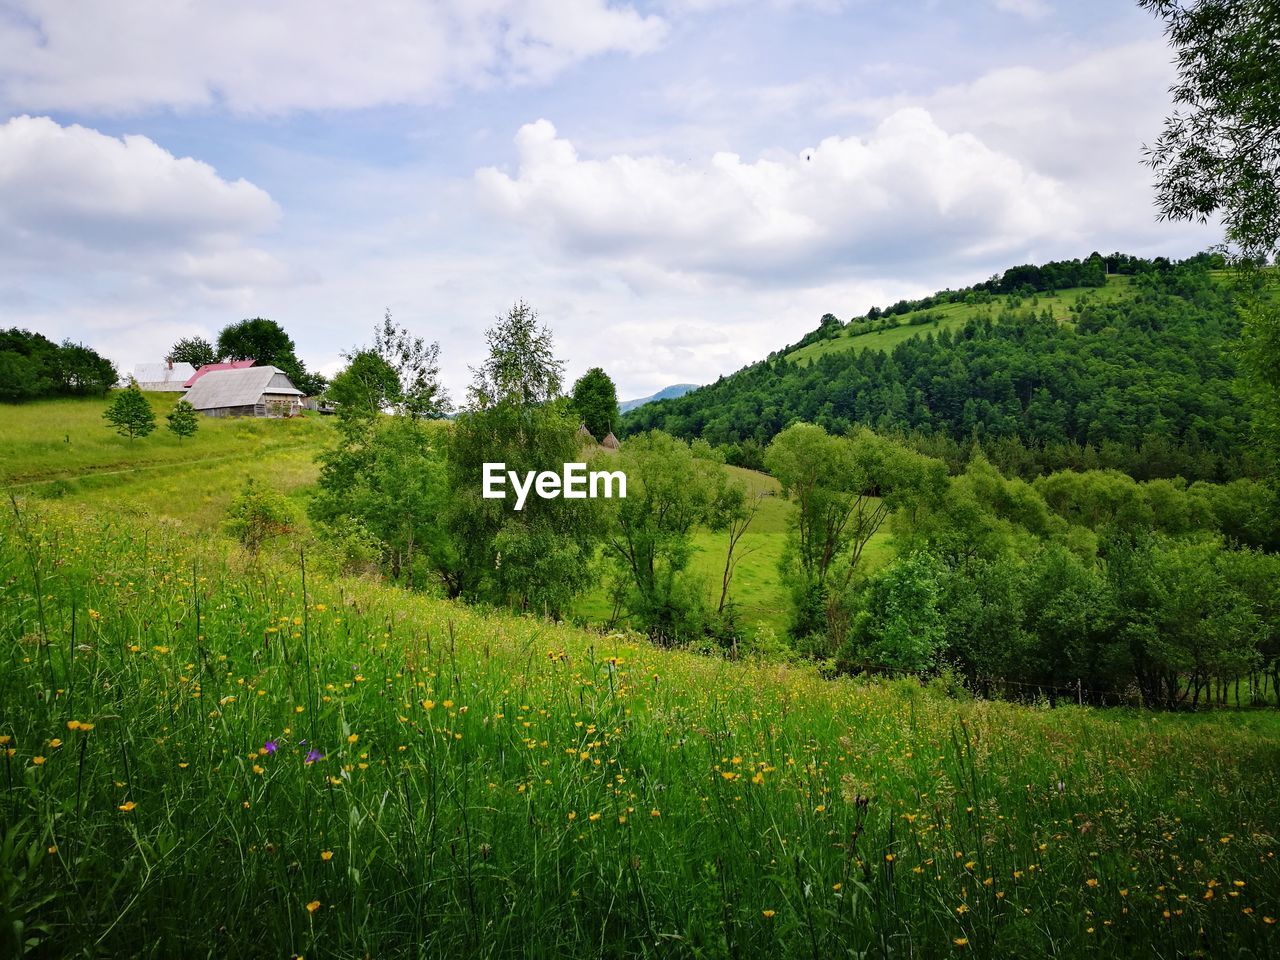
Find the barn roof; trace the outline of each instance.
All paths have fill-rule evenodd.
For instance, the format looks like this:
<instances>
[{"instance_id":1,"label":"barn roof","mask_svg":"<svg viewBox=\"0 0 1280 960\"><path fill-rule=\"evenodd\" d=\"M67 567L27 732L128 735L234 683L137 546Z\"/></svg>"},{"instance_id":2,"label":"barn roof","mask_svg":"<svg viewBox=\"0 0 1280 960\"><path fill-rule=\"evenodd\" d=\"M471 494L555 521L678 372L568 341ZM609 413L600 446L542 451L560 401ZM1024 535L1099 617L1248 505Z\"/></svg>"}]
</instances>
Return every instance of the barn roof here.
<instances>
[{"instance_id":1,"label":"barn roof","mask_svg":"<svg viewBox=\"0 0 1280 960\"><path fill-rule=\"evenodd\" d=\"M213 363L203 365L191 375L183 385L188 388L192 387L197 380L209 372L224 370L249 368L253 366L256 361L252 359Z\"/></svg>"},{"instance_id":2,"label":"barn roof","mask_svg":"<svg viewBox=\"0 0 1280 960\"><path fill-rule=\"evenodd\" d=\"M295 388L280 369L272 366L217 370L206 373L198 379L188 392L185 399L199 410L229 407L249 406L256 404L264 393L303 396L303 392Z\"/></svg>"},{"instance_id":3,"label":"barn roof","mask_svg":"<svg viewBox=\"0 0 1280 960\"><path fill-rule=\"evenodd\" d=\"M133 374L134 379L140 384L152 384L163 383L176 389L183 387L188 379L195 375L196 371L190 364L183 362L176 362L171 364L166 362L155 362L151 363L140 363L135 366Z\"/></svg>"}]
</instances>

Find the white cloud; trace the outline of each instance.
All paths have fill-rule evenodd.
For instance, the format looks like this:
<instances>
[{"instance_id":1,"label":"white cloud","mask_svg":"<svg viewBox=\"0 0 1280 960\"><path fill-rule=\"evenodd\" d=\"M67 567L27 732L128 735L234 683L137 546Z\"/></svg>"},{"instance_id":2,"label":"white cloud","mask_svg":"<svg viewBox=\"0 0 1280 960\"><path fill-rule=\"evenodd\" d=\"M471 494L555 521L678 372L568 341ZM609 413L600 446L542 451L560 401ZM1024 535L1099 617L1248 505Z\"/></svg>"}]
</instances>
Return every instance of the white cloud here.
<instances>
[{"instance_id":1,"label":"white cloud","mask_svg":"<svg viewBox=\"0 0 1280 960\"><path fill-rule=\"evenodd\" d=\"M1036 19L1046 16L1051 10L1050 5L1044 0L994 0L996 8L1006 12L1013 13L1031 19Z\"/></svg>"},{"instance_id":2,"label":"white cloud","mask_svg":"<svg viewBox=\"0 0 1280 960\"><path fill-rule=\"evenodd\" d=\"M285 278L284 267L267 253L244 245L249 237L273 227L280 217L279 207L264 190L242 179L233 182L222 179L210 165L190 158L177 158L144 136L111 137L78 125L62 126L46 117L19 116L0 125L0 275L11 273L18 280L33 263L41 276L68 274L80 277L100 271L126 271L134 283L176 278L219 289Z\"/></svg>"},{"instance_id":3,"label":"white cloud","mask_svg":"<svg viewBox=\"0 0 1280 960\"><path fill-rule=\"evenodd\" d=\"M660 269L670 275L713 274L786 282L858 271L907 258L923 263L939 257L966 260L1018 249L1047 233L1074 229L1071 205L1056 183L966 133L947 134L924 109L908 108L891 113L868 137L829 137L813 148L747 161L732 153L718 153L702 163L678 163L661 156L614 155L600 160L586 159L545 120L523 126L516 137L520 167L514 176L486 167L475 174L482 195L501 213L549 237L570 253Z\"/></svg>"},{"instance_id":4,"label":"white cloud","mask_svg":"<svg viewBox=\"0 0 1280 960\"><path fill-rule=\"evenodd\" d=\"M114 0L110 3L67 3L56 0L14 0L8 16L0 16L0 100L16 110L126 111L155 106L200 107L220 102L241 113L275 113L297 109L356 108L382 104L431 102L459 87L479 87L496 81L543 81L573 63L606 52L642 53L657 47L667 31L664 20L600 0L330 0L175 2L171 0Z\"/></svg>"}]
</instances>

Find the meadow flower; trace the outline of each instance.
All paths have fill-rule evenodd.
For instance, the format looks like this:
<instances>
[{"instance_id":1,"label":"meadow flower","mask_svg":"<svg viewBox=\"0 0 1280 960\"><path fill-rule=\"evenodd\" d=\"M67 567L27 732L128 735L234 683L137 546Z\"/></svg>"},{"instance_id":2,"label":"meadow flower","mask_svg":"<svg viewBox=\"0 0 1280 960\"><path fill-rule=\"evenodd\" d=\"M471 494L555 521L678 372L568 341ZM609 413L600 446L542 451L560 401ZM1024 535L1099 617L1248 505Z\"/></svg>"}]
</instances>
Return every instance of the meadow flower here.
<instances>
[{"instance_id":1,"label":"meadow flower","mask_svg":"<svg viewBox=\"0 0 1280 960\"><path fill-rule=\"evenodd\" d=\"M123 812L130 812L136 808L137 804L133 801L128 801L118 806L118 809Z\"/></svg>"},{"instance_id":2,"label":"meadow flower","mask_svg":"<svg viewBox=\"0 0 1280 960\"><path fill-rule=\"evenodd\" d=\"M261 753L268 755L274 754L278 748L278 742L269 740L264 743L260 750Z\"/></svg>"},{"instance_id":3,"label":"meadow flower","mask_svg":"<svg viewBox=\"0 0 1280 960\"><path fill-rule=\"evenodd\" d=\"M330 850L326 850L321 852L320 856L323 861L327 862L333 859L333 852Z\"/></svg>"},{"instance_id":4,"label":"meadow flower","mask_svg":"<svg viewBox=\"0 0 1280 960\"><path fill-rule=\"evenodd\" d=\"M32 759L32 763L38 766L44 764L46 758L43 756L34 756Z\"/></svg>"},{"instance_id":5,"label":"meadow flower","mask_svg":"<svg viewBox=\"0 0 1280 960\"><path fill-rule=\"evenodd\" d=\"M767 919L771 919L776 915L776 911L770 909L762 910L762 915Z\"/></svg>"},{"instance_id":6,"label":"meadow flower","mask_svg":"<svg viewBox=\"0 0 1280 960\"><path fill-rule=\"evenodd\" d=\"M313 748L308 753L304 759L304 764L309 765L325 758L325 755L318 750Z\"/></svg>"},{"instance_id":7,"label":"meadow flower","mask_svg":"<svg viewBox=\"0 0 1280 960\"><path fill-rule=\"evenodd\" d=\"M322 903L318 900L314 900L306 904L306 910L313 915L320 907Z\"/></svg>"}]
</instances>

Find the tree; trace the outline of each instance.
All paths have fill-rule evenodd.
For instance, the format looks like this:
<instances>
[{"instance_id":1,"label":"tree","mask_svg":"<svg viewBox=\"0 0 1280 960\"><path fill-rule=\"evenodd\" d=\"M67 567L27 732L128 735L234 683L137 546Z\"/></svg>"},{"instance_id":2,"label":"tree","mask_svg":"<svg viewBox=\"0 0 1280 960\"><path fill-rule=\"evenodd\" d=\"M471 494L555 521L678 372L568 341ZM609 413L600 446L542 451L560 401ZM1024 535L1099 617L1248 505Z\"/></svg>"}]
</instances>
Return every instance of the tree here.
<instances>
[{"instance_id":1,"label":"tree","mask_svg":"<svg viewBox=\"0 0 1280 960\"><path fill-rule=\"evenodd\" d=\"M502 403L510 403L526 407L559 397L562 386L564 363L555 358L551 331L538 323L537 314L523 301L519 301L486 332L489 355L479 368L471 368L473 382L468 392L472 408L483 409Z\"/></svg>"},{"instance_id":2,"label":"tree","mask_svg":"<svg viewBox=\"0 0 1280 960\"><path fill-rule=\"evenodd\" d=\"M113 364L91 349L67 340L59 345L40 334L17 328L0 329L0 401L19 401L48 396L68 395L73 396L105 394L116 383L117 373Z\"/></svg>"},{"instance_id":3,"label":"tree","mask_svg":"<svg viewBox=\"0 0 1280 960\"><path fill-rule=\"evenodd\" d=\"M1228 242L1239 249L1244 268L1280 253L1280 98L1275 94L1280 87L1280 4L1275 0L1138 0L1139 5L1164 19L1166 36L1176 51L1178 81L1172 89L1176 103L1183 109L1169 117L1154 147L1147 149L1147 162L1157 173L1157 202L1162 218L1205 221L1213 213L1221 214ZM1273 463L1280 450L1280 310L1274 299L1247 293L1243 300L1244 339L1243 358L1256 390L1257 433L1271 449Z\"/></svg>"},{"instance_id":4,"label":"tree","mask_svg":"<svg viewBox=\"0 0 1280 960\"><path fill-rule=\"evenodd\" d=\"M168 429L174 433L179 439L180 445L184 438L188 438L194 436L198 429L199 423L197 412L193 405L185 400L178 400L173 409L166 417Z\"/></svg>"},{"instance_id":5,"label":"tree","mask_svg":"<svg viewBox=\"0 0 1280 960\"><path fill-rule=\"evenodd\" d=\"M946 624L941 610L943 570L938 561L926 554L915 553L899 558L871 578L861 609L851 625L849 641L840 658L845 670L868 669L899 673L923 673L936 667L946 641Z\"/></svg>"},{"instance_id":6,"label":"tree","mask_svg":"<svg viewBox=\"0 0 1280 960\"><path fill-rule=\"evenodd\" d=\"M278 322L258 317L228 325L219 334L216 351L222 360L253 360L260 365L273 365L284 371L297 388L309 396L323 392L325 381L321 375L308 373L296 355L294 342Z\"/></svg>"},{"instance_id":7,"label":"tree","mask_svg":"<svg viewBox=\"0 0 1280 960\"><path fill-rule=\"evenodd\" d=\"M610 514L604 548L615 569L616 593L634 624L660 643L673 643L693 639L705 626L703 589L686 574L693 552L693 533L701 527L722 531L744 511L745 490L740 483L730 482L722 464L703 440L690 444L658 432L631 437L617 455L616 465L628 478L627 498L617 501ZM726 586L732 571L730 567L725 576Z\"/></svg>"},{"instance_id":8,"label":"tree","mask_svg":"<svg viewBox=\"0 0 1280 960\"><path fill-rule=\"evenodd\" d=\"M374 351L365 349L352 354L348 366L333 379L326 392L327 399L336 404L340 423L346 424L353 420L375 417L379 412L399 402L402 393L400 379L395 369Z\"/></svg>"},{"instance_id":9,"label":"tree","mask_svg":"<svg viewBox=\"0 0 1280 960\"><path fill-rule=\"evenodd\" d=\"M616 388L610 377L599 367L592 367L574 383L572 391L572 408L594 437L601 439L611 432L618 421L619 415Z\"/></svg>"},{"instance_id":10,"label":"tree","mask_svg":"<svg viewBox=\"0 0 1280 960\"><path fill-rule=\"evenodd\" d=\"M197 369L205 365L217 362L218 356L212 344L207 340L201 337L189 337L179 339L169 350L168 359L176 363L187 363Z\"/></svg>"},{"instance_id":11,"label":"tree","mask_svg":"<svg viewBox=\"0 0 1280 960\"><path fill-rule=\"evenodd\" d=\"M372 346L350 352L348 366L334 378L325 395L338 404L338 441L320 455L321 472L317 492L308 505L312 517L323 526L331 541L376 541L384 568L393 579L415 589L442 582L452 595L458 593L457 563L444 521L448 512L446 472L447 430L426 418L439 415L449 401L438 381L438 344L426 345L393 323L388 312L375 332Z\"/></svg>"},{"instance_id":12,"label":"tree","mask_svg":"<svg viewBox=\"0 0 1280 960\"><path fill-rule=\"evenodd\" d=\"M153 431L156 424L154 412L135 382L131 382L128 388L118 393L102 416L110 425L115 427L119 435L128 437L132 443L134 437L145 437Z\"/></svg>"},{"instance_id":13,"label":"tree","mask_svg":"<svg viewBox=\"0 0 1280 960\"><path fill-rule=\"evenodd\" d=\"M1147 162L1156 173L1157 201L1162 218L1205 221L1213 213L1221 214L1229 240L1247 257L1268 256L1280 248L1280 97L1280 58L1278 54L1280 5L1271 0L1140 0L1138 5L1164 20L1166 36L1176 52L1177 80L1171 91L1180 109L1170 116L1154 146L1145 149Z\"/></svg>"},{"instance_id":14,"label":"tree","mask_svg":"<svg viewBox=\"0 0 1280 960\"><path fill-rule=\"evenodd\" d=\"M103 395L116 383L117 373L113 364L88 347L65 340L58 349L57 358L58 375L64 392L71 395Z\"/></svg>"},{"instance_id":15,"label":"tree","mask_svg":"<svg viewBox=\"0 0 1280 960\"><path fill-rule=\"evenodd\" d=\"M791 583L795 605L792 630L797 639L823 631L833 646L841 644L848 614L844 596L867 545L894 509L911 507L941 495L946 485L946 464L922 456L863 429L848 437L832 436L820 426L796 423L776 436L766 454L766 464L796 506L789 522L788 546L783 558L783 572Z\"/></svg>"},{"instance_id":16,"label":"tree","mask_svg":"<svg viewBox=\"0 0 1280 960\"><path fill-rule=\"evenodd\" d=\"M384 362L396 375L398 386L397 395L388 397L388 401L402 412L418 417L435 418L443 417L451 408L450 398L439 380L439 342L427 343L424 338L414 336L405 328L395 323L389 309L385 312L382 326L375 330L372 352Z\"/></svg>"},{"instance_id":17,"label":"tree","mask_svg":"<svg viewBox=\"0 0 1280 960\"><path fill-rule=\"evenodd\" d=\"M218 336L216 352L223 361L253 360L262 365L274 365L285 369L285 365L296 363L295 344L282 327L274 321L260 317L240 321L226 326Z\"/></svg>"},{"instance_id":18,"label":"tree","mask_svg":"<svg viewBox=\"0 0 1280 960\"><path fill-rule=\"evenodd\" d=\"M555 357L551 331L538 323L534 311L520 301L486 332L489 356L473 373L468 406L454 421L449 453L449 523L457 555L455 587L465 597L558 617L577 594L594 582L602 513L599 500L531 497L518 512L511 499L484 499L480 483L485 462L501 462L517 473L563 469L561 465L579 459L578 422L560 392L563 363Z\"/></svg>"}]
</instances>

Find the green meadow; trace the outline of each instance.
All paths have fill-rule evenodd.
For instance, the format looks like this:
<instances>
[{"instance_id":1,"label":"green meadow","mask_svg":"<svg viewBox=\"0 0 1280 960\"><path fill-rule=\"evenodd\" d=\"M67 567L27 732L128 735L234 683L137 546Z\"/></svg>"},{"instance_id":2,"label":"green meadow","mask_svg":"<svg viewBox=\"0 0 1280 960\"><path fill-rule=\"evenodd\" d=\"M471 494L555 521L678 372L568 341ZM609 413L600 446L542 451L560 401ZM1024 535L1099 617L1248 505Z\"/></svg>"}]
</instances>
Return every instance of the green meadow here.
<instances>
[{"instance_id":1,"label":"green meadow","mask_svg":"<svg viewBox=\"0 0 1280 960\"><path fill-rule=\"evenodd\" d=\"M302 529L250 558L221 533L218 521L238 483L251 474L304 499L329 424L316 420L209 423L182 448L160 435L119 444L94 420L101 403L2 408L6 417L83 426L69 453L29 429L3 433L7 470L22 479L0 521L0 764L0 956L494 956L813 957L1274 956L1279 948L1280 719L1270 710L1179 715L1068 707L1052 709L970 700L939 682L824 679L815 668L658 649L627 630L605 633L474 608L324 571ZM782 615L775 573L788 503L764 496L735 585L745 618ZM708 533L698 563L717 584L722 552Z\"/></svg>"},{"instance_id":2,"label":"green meadow","mask_svg":"<svg viewBox=\"0 0 1280 960\"><path fill-rule=\"evenodd\" d=\"M814 670L663 651L627 634L605 635L472 609L374 583L304 574L301 557L286 544L252 562L216 536L193 538L171 525L30 499L0 520L0 628L6 640L0 694L3 747L0 949L9 955L250 956L921 956L1274 956L1278 943L1280 762L1272 712L1187 717L958 701L913 680L887 684L822 680Z\"/></svg>"}]
</instances>

